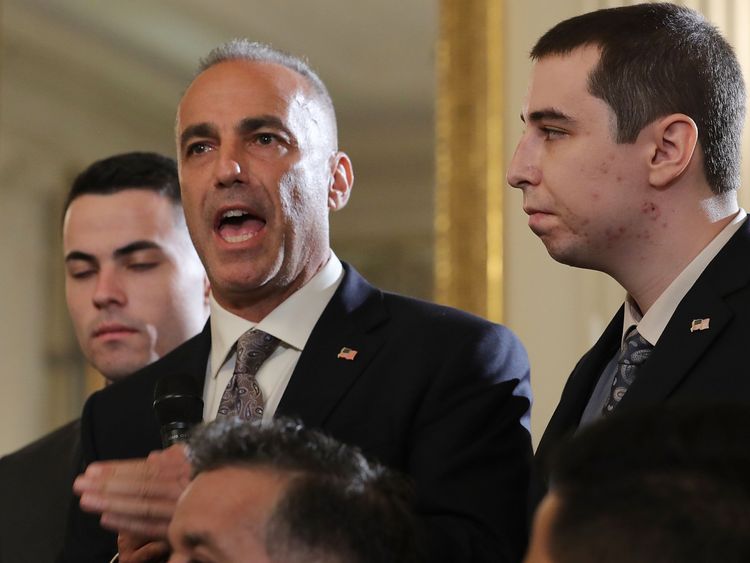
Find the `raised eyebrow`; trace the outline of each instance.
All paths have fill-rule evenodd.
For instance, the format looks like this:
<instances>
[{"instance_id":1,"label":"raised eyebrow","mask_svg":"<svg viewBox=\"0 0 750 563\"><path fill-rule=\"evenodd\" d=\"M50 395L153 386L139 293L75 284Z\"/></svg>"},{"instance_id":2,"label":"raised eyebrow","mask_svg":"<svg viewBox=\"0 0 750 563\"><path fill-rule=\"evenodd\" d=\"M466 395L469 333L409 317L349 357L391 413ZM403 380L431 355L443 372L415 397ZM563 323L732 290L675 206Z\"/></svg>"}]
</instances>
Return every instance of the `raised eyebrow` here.
<instances>
[{"instance_id":1,"label":"raised eyebrow","mask_svg":"<svg viewBox=\"0 0 750 563\"><path fill-rule=\"evenodd\" d=\"M180 135L180 147L182 150L191 138L198 137L216 137L218 134L216 127L209 123L201 123L187 126Z\"/></svg>"},{"instance_id":2,"label":"raised eyebrow","mask_svg":"<svg viewBox=\"0 0 750 563\"><path fill-rule=\"evenodd\" d=\"M142 250L161 250L161 246L152 241L146 240L138 240L116 249L112 254L116 258L120 258Z\"/></svg>"}]
</instances>

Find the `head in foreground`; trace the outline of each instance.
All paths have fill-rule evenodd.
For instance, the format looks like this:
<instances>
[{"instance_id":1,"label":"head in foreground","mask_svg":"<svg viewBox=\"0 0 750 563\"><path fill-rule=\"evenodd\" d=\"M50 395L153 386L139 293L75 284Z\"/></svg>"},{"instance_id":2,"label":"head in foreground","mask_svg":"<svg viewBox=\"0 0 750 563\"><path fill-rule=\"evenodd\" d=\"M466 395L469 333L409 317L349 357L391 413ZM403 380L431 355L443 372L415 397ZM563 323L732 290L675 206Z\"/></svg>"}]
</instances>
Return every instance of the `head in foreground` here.
<instances>
[{"instance_id":1,"label":"head in foreground","mask_svg":"<svg viewBox=\"0 0 750 563\"><path fill-rule=\"evenodd\" d=\"M318 432L305 429L297 422L279 419L266 426L225 417L199 428L190 440L190 455L194 476L190 485L181 497L169 529L169 539L173 552L171 563L197 560L217 563L247 561L277 563L375 563L416 561L415 528L410 491L402 479L379 465L368 461L357 449L342 444Z\"/></svg>"}]
</instances>

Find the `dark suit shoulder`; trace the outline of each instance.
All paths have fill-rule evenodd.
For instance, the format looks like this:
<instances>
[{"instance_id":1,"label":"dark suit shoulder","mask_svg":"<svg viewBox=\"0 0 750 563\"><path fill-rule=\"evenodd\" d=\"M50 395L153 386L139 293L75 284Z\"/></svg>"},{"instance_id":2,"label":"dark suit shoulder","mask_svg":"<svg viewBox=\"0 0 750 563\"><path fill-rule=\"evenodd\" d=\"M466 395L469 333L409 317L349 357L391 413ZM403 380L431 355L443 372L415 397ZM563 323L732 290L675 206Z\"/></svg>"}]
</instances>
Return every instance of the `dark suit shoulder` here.
<instances>
[{"instance_id":1,"label":"dark suit shoulder","mask_svg":"<svg viewBox=\"0 0 750 563\"><path fill-rule=\"evenodd\" d=\"M62 544L66 517L72 491L72 483L77 467L80 431L79 420L74 420L19 450L0 459L0 551L0 561L18 563L52 561Z\"/></svg>"},{"instance_id":2,"label":"dark suit shoulder","mask_svg":"<svg viewBox=\"0 0 750 563\"><path fill-rule=\"evenodd\" d=\"M36 461L47 463L52 460L58 460L70 455L78 446L80 431L80 419L76 419L62 426L14 452L0 458L0 475L12 467L24 467L34 468Z\"/></svg>"},{"instance_id":3,"label":"dark suit shoulder","mask_svg":"<svg viewBox=\"0 0 750 563\"><path fill-rule=\"evenodd\" d=\"M197 379L202 389L210 343L208 324L203 332L190 339L165 356L122 380L92 394L85 404L82 418L83 454L86 463L99 459L118 459L143 456L160 447L159 428L153 409L154 388L160 376L169 373L182 373Z\"/></svg>"},{"instance_id":4,"label":"dark suit shoulder","mask_svg":"<svg viewBox=\"0 0 750 563\"><path fill-rule=\"evenodd\" d=\"M482 357L484 362L489 358L518 361L519 368L528 372L528 358L524 346L515 334L507 327L458 309L392 293L383 292L384 305L390 316L390 322L403 333L408 333L413 341L421 341L430 348L434 348L438 345L459 346L468 345L478 353L475 357ZM503 369L502 373L508 373L508 369Z\"/></svg>"}]
</instances>

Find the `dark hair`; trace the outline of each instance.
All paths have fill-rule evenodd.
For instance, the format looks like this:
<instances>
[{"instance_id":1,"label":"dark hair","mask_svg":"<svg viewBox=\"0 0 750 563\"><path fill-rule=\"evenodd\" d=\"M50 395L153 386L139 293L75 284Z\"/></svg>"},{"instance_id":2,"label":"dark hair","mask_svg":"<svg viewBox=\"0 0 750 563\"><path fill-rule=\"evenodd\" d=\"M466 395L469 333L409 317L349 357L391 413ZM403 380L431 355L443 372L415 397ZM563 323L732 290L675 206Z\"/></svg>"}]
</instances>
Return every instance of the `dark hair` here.
<instances>
[{"instance_id":1,"label":"dark hair","mask_svg":"<svg viewBox=\"0 0 750 563\"><path fill-rule=\"evenodd\" d=\"M75 178L64 204L64 213L75 198L88 194L101 195L111 195L127 189L140 189L153 191L167 198L177 205L181 205L181 198L176 161L169 157L150 152L132 152L116 155L96 161L84 170Z\"/></svg>"},{"instance_id":2,"label":"dark hair","mask_svg":"<svg viewBox=\"0 0 750 563\"><path fill-rule=\"evenodd\" d=\"M337 130L335 110L329 91L319 76L311 67L307 61L263 43L250 41L246 39L236 38L213 49L207 56L200 60L197 75L215 65L225 61L242 60L280 65L292 70L305 78L315 92L331 122L334 144L336 144Z\"/></svg>"},{"instance_id":3,"label":"dark hair","mask_svg":"<svg viewBox=\"0 0 750 563\"><path fill-rule=\"evenodd\" d=\"M555 563L573 563L655 561L687 563L737 563L750 561L750 430L748 405L683 406L666 404L642 410L618 413L583 430L559 449L552 465L551 492L559 501L550 526L549 551Z\"/></svg>"},{"instance_id":4,"label":"dark hair","mask_svg":"<svg viewBox=\"0 0 750 563\"><path fill-rule=\"evenodd\" d=\"M599 10L563 21L544 34L532 49L531 57L536 60L552 55L564 55L579 47L594 46L601 50L600 60L589 76L589 92L607 103L617 117L617 142L633 143L643 127L660 117L675 113L685 113L697 123L699 141L703 152L705 177L714 193L722 193L737 189L740 183L741 140L745 108L745 89L741 69L732 48L715 28L699 13L688 8L667 3L649 3L630 6Z\"/></svg>"},{"instance_id":5,"label":"dark hair","mask_svg":"<svg viewBox=\"0 0 750 563\"><path fill-rule=\"evenodd\" d=\"M388 563L394 561L410 563L418 560L411 488L401 476L368 459L356 448L342 444L320 432L304 428L298 421L277 419L266 425L241 421L235 418L223 418L198 428L190 439L189 455L194 475L229 466L269 469L289 474L291 479L287 489L269 518L265 538L267 552L273 561L304 563L323 560L345 563Z\"/></svg>"}]
</instances>

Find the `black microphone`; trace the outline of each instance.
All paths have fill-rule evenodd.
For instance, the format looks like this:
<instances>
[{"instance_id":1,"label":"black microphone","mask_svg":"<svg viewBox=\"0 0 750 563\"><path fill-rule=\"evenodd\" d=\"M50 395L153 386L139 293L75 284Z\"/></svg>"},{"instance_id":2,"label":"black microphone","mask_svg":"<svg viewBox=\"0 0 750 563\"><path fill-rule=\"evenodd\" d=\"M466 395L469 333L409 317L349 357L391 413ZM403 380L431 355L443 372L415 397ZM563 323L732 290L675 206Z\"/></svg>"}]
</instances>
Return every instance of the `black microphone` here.
<instances>
[{"instance_id":1,"label":"black microphone","mask_svg":"<svg viewBox=\"0 0 750 563\"><path fill-rule=\"evenodd\" d=\"M191 428L202 421L203 415L203 403L201 392L195 379L187 374L179 373L170 373L163 376L158 380L155 386L153 407L159 423L163 447L167 448L176 443L187 441Z\"/></svg>"}]
</instances>

